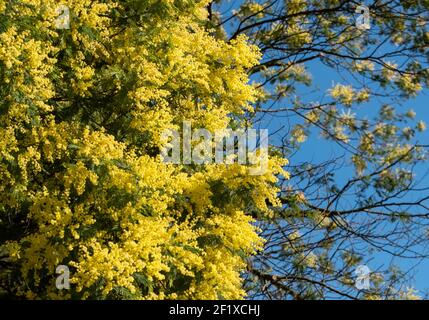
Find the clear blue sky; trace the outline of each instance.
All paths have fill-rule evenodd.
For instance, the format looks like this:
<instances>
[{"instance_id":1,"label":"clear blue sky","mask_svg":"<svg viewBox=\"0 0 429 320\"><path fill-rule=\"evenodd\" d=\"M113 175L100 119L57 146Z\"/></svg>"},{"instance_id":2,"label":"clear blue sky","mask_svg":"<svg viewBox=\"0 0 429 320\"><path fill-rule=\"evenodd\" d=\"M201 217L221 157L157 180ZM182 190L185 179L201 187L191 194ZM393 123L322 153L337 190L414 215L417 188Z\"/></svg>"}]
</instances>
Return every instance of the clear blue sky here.
<instances>
[{"instance_id":1,"label":"clear blue sky","mask_svg":"<svg viewBox=\"0 0 429 320\"><path fill-rule=\"evenodd\" d=\"M331 158L335 154L339 155L343 152L334 144L330 142L326 142L314 133L307 141L303 143L302 147L293 160L298 162L310 159L316 159L320 162ZM415 281L409 285L422 292L429 290L429 260L417 261L413 259L408 260L404 259L392 261L403 269L409 269L414 267ZM319 95L326 94L327 90L332 86L332 82L340 82L346 84L338 75L337 73L317 62L310 65L312 75L314 82L320 89ZM416 112L416 119L420 119L424 121L429 125L429 90L425 89L416 98L405 101L401 104L392 105L401 112L411 108ZM372 271L382 265L387 266L392 262L391 257L383 254L376 254L368 265ZM364 105L359 111L359 115L371 115L378 111L380 106L376 101ZM418 166L415 171L416 179L423 178L429 169L429 163L425 162ZM416 140L423 144L429 144L429 129L423 132L416 134ZM339 183L346 177L350 177L350 173L338 172L336 178ZM415 193L410 196L410 200L419 195ZM425 181L423 185L428 186L429 181ZM408 199L402 199L404 202Z\"/></svg>"},{"instance_id":2,"label":"clear blue sky","mask_svg":"<svg viewBox=\"0 0 429 320\"><path fill-rule=\"evenodd\" d=\"M382 269L386 269L389 265L394 264L404 270L408 270L412 267L412 274L414 274L414 281L409 283L409 286L418 290L421 295L429 290L429 260L401 259L392 260L392 256L382 253L375 253L367 256L370 261L367 265L371 270ZM289 161L292 164L308 161L312 163L322 163L322 162L344 154L344 150L331 141L327 141L319 135L320 131L314 130L313 132ZM315 88L301 88L297 93L298 97L301 90L303 96L306 95L305 101L317 101L322 98L328 96L328 91L334 83L350 84L339 76L334 70L330 69L319 62L314 62L307 65L312 76L314 86L319 88L309 95L309 92ZM417 97L397 104L392 104L398 112L404 112L409 109L413 109L416 113L416 120L424 120L429 126L429 90L425 89ZM268 128L270 133L277 132L281 127L286 126L283 130L285 133L295 122L287 118L276 118L274 115L272 118L264 117L265 120L259 128ZM360 118L367 116L369 118L378 112L380 108L380 102L375 100L361 106L357 109L353 106L353 112L356 112ZM352 166L348 166L341 169L336 172L335 181L340 186L347 182L354 174L354 170ZM428 173L429 167L429 162L422 162L421 165L416 167L414 173L417 180L423 178ZM416 134L416 140L422 144L429 144L429 131L428 130ZM415 192L408 197L400 199L403 201L413 200L422 195ZM286 101L278 106L279 108L289 105ZM429 179L420 186L429 186ZM428 248L421 248L422 251L428 252ZM276 144L276 141L271 140L270 143ZM348 200L353 201L352 196ZM302 119L298 121L302 124Z\"/></svg>"}]
</instances>

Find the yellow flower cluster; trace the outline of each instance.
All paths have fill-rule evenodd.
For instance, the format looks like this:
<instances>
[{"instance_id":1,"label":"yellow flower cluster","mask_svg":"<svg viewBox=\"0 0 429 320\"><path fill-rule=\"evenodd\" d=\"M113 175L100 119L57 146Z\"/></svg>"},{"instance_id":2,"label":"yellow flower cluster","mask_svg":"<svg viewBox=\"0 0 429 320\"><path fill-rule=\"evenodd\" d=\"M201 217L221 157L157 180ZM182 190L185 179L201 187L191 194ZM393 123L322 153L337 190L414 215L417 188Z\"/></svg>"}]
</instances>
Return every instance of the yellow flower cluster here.
<instances>
[{"instance_id":1,"label":"yellow flower cluster","mask_svg":"<svg viewBox=\"0 0 429 320\"><path fill-rule=\"evenodd\" d=\"M17 263L20 273L13 289L16 294L28 298L91 298L179 299L244 298L240 274L245 268L245 259L261 248L263 242L251 216L271 215L272 206L280 206L276 175L288 175L282 169L286 161L276 157L269 157L266 173L258 176L249 174L250 167L236 164L225 165L211 164L205 166L164 164L159 157L160 135L167 128L179 128L183 120L191 120L194 126L218 131L230 127L231 115L239 116L250 109L258 94L255 88L248 84L246 69L254 65L261 55L242 36L229 43L213 38L204 29L204 7L208 1L143 1L141 7L130 7L133 2L72 0L68 2L71 14L70 30L55 30L57 0L20 0L21 10L12 10L10 2L0 1L0 10L6 16L8 28L0 33L0 205L0 221L15 236L0 246ZM55 284L57 265L68 265L71 273L71 290L58 291ZM21 227L6 225L9 220L20 221Z\"/></svg>"},{"instance_id":2,"label":"yellow flower cluster","mask_svg":"<svg viewBox=\"0 0 429 320\"><path fill-rule=\"evenodd\" d=\"M336 84L333 88L329 90L330 96L346 106L351 106L353 102L361 103L369 100L370 96L370 92L365 88L359 91L357 91L349 85Z\"/></svg>"}]
</instances>

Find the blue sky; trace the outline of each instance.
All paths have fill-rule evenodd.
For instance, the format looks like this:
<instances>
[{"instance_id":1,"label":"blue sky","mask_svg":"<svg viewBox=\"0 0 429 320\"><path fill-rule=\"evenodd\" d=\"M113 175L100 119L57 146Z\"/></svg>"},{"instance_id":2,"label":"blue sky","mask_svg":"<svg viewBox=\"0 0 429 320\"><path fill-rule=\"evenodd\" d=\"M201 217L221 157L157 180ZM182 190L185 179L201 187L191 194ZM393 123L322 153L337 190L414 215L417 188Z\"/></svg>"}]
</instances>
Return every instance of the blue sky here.
<instances>
[{"instance_id":1,"label":"blue sky","mask_svg":"<svg viewBox=\"0 0 429 320\"><path fill-rule=\"evenodd\" d=\"M371 270L382 269L386 269L389 265L394 264L404 270L411 270L415 280L407 284L416 289L422 294L429 289L429 260L401 259L392 260L392 256L382 253L375 253L367 256L369 260L368 266ZM291 164L307 161L314 163L319 163L345 153L338 145L319 136L319 130L314 130L296 153L289 160ZM296 94L299 96L301 91L306 94L316 86L315 92L306 97L306 101L313 99L316 101L329 95L328 90L332 87L333 83L349 84L334 71L319 62L315 62L306 65L312 75L313 83L311 89L301 87ZM423 120L429 125L429 105L428 107L429 90L425 89L416 97L397 104L392 104L397 112L404 112L409 109L413 109L416 113L416 120ZM268 128L270 133L275 132L281 127L285 125L284 132L295 122L285 123L285 118L274 118L266 118L260 128ZM357 110L353 106L353 112L357 112L359 117L372 116L378 112L380 108L380 102L375 100L361 106ZM350 165L336 172L335 180L340 186L346 182L353 174L353 169ZM429 164L426 162L417 167L415 171L416 179L424 178L429 169ZM421 133L417 133L415 140L422 144L429 144L429 130ZM421 195L414 193L402 201L412 200ZM287 106L288 102L280 103L278 107ZM429 179L428 181L422 185L429 186Z\"/></svg>"},{"instance_id":2,"label":"blue sky","mask_svg":"<svg viewBox=\"0 0 429 320\"><path fill-rule=\"evenodd\" d=\"M413 259L400 259L392 261L390 256L382 254L377 254L372 257L372 261L368 263L368 267L373 270L381 266L387 266L393 262L400 267L407 270L413 267L414 281L409 285L422 292L429 290L429 260L417 261ZM303 144L300 150L291 161L301 162L310 159L315 159L319 162L330 159L334 155L338 154L342 152L333 142L328 142L314 134ZM416 119L422 119L429 125L429 90L425 89L415 98L405 101L401 104L392 105L399 111L404 111L410 108L416 112ZM334 72L321 64L316 62L310 66L314 82L320 89L320 94L326 93L329 88L331 88L333 82L341 82L345 84L343 80ZM365 105L360 111L360 115L370 115L379 110L379 104L376 102L372 102ZM429 165L427 161L415 169L416 179L423 178L429 169ZM429 144L429 130L416 134L416 140L423 144ZM341 182L347 174L343 175L340 171L337 175L336 180ZM419 195L410 195L410 199ZM424 185L429 185L429 179Z\"/></svg>"}]
</instances>

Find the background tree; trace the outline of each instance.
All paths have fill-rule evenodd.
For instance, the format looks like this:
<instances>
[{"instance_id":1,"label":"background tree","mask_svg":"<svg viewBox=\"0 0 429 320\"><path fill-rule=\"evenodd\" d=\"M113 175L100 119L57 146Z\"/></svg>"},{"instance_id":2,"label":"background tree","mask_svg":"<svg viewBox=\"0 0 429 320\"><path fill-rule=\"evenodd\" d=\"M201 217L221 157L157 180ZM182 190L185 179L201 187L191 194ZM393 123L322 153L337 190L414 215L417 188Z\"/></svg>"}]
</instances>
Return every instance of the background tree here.
<instances>
[{"instance_id":1,"label":"background tree","mask_svg":"<svg viewBox=\"0 0 429 320\"><path fill-rule=\"evenodd\" d=\"M325 0L271 0L267 1L215 1L207 6L210 19L207 27L218 37L231 41L244 34L261 50L263 57L259 64L248 69L249 74L264 95L256 104L257 114L248 115L255 125L271 128L273 147L290 160L291 180L283 181L281 196L283 207L276 211L275 219L259 221L267 242L257 258L249 261L246 285L251 297L272 299L345 298L413 298L416 294L405 286L411 279L410 269L401 270L390 261L414 259L416 265L428 256L429 191L427 181L427 159L428 137L417 134L425 130L424 120L403 105L422 92L429 82L429 34L428 29L429 1L389 0L364 1L370 10L371 28L363 31L355 26L357 1ZM372 284L369 290L358 290L354 287L356 266L370 262L374 257L381 257L388 265L381 264L371 275ZM328 159L303 159L301 146L304 141L321 149L336 150ZM320 91L320 83L312 82L312 73L326 73L325 80L334 80L329 92Z\"/></svg>"}]
</instances>

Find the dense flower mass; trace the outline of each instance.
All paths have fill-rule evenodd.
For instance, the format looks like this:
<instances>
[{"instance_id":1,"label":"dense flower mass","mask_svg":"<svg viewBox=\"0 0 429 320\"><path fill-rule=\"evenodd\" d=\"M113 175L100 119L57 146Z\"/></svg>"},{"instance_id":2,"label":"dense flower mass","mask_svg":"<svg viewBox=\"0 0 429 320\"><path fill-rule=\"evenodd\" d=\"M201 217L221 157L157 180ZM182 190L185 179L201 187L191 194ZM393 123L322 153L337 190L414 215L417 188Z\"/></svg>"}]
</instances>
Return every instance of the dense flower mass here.
<instances>
[{"instance_id":1,"label":"dense flower mass","mask_svg":"<svg viewBox=\"0 0 429 320\"><path fill-rule=\"evenodd\" d=\"M165 164L160 159L161 133L168 129L178 130L183 121L191 121L194 128L205 128L212 131L245 126L244 113L250 112L259 92L248 83L247 70L259 60L259 52L241 36L230 42L218 40L203 28L207 1L172 0L124 1L100 1L74 0L66 2L70 12L70 29L56 29L58 0L0 1L0 249L14 265L14 269L1 277L8 277L10 294L28 298L63 298L208 299L244 297L240 275L244 269L246 259L264 244L253 224L253 217L271 214L269 206L281 205L277 199L276 175L281 174L285 160L270 156L267 173L257 176L249 175L249 166L236 164L180 165ZM58 290L55 285L57 265L70 267L71 290Z\"/></svg>"}]
</instances>

